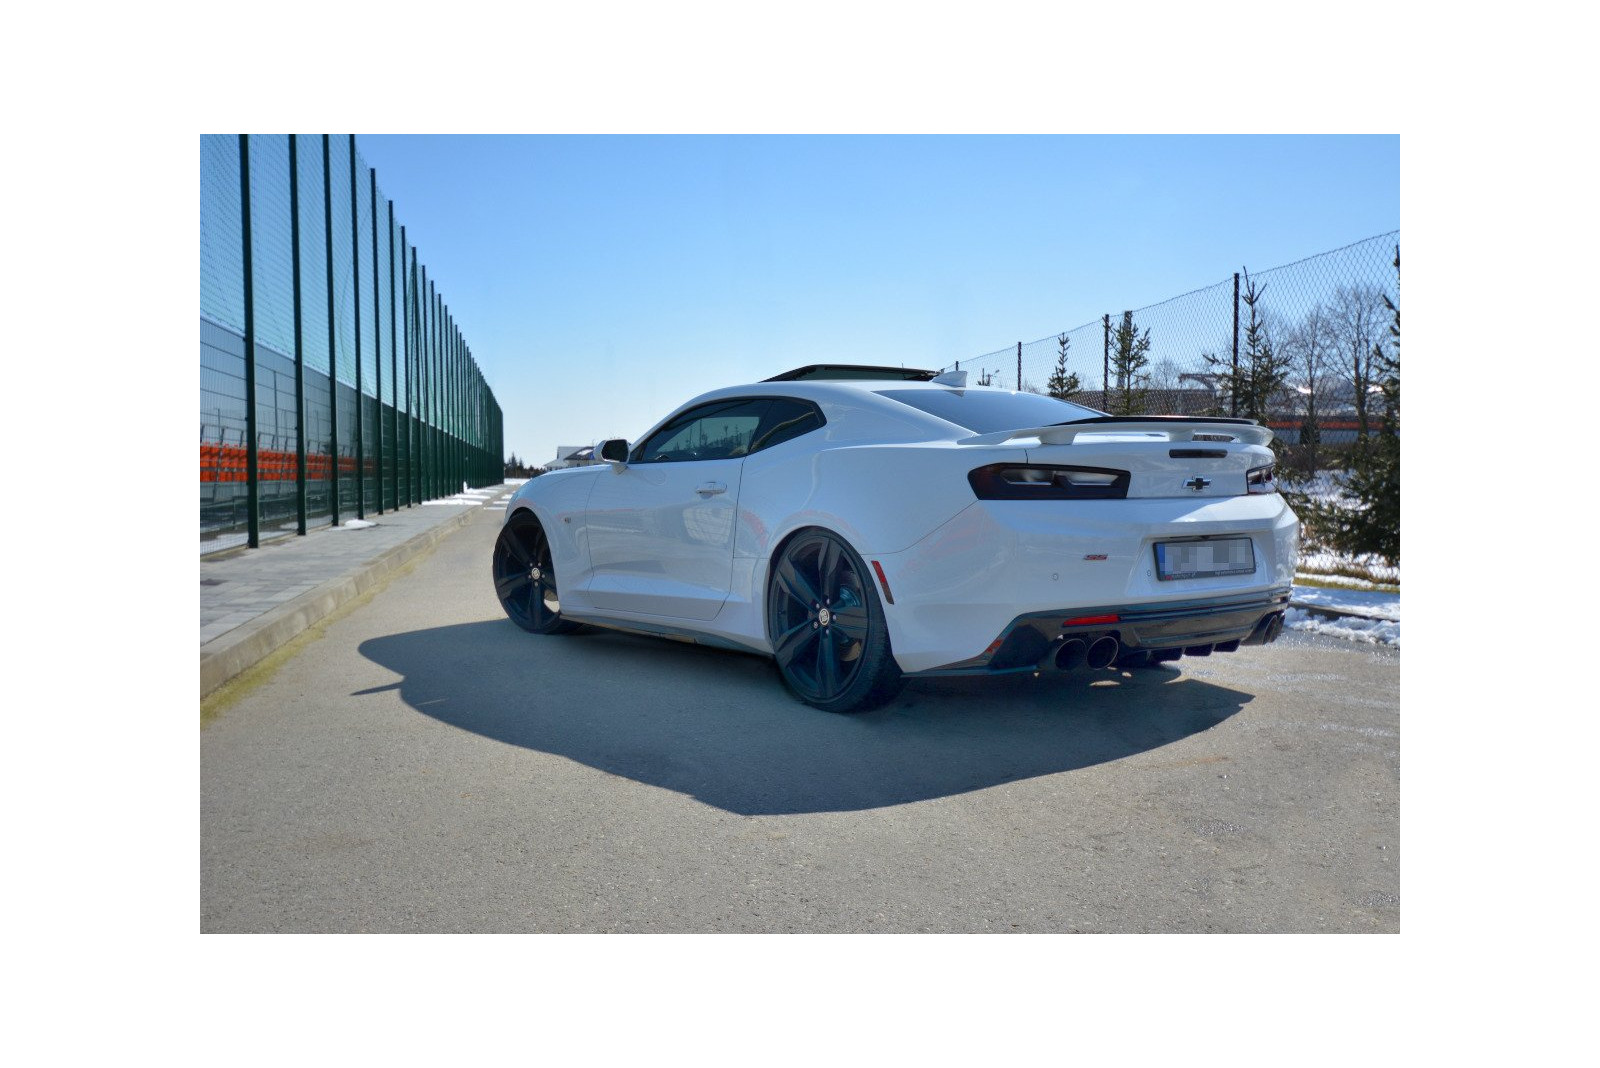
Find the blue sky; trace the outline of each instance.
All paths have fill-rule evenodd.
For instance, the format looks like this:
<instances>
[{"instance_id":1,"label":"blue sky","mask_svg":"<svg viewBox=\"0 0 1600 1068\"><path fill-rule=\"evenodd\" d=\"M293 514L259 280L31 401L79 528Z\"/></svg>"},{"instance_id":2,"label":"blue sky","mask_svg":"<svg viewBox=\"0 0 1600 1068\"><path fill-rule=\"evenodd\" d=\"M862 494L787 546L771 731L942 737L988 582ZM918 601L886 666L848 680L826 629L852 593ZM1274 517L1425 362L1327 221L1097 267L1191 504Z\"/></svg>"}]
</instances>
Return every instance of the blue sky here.
<instances>
[{"instance_id":1,"label":"blue sky","mask_svg":"<svg viewBox=\"0 0 1600 1068\"><path fill-rule=\"evenodd\" d=\"M697 393L821 360L937 367L1080 325L1108 311L1140 307L1225 278L1241 266L1259 271L1400 227L1398 136L975 136L527 137L358 135L358 144L467 338L505 413L506 450L537 462L553 458L557 446L639 433Z\"/></svg>"}]
</instances>

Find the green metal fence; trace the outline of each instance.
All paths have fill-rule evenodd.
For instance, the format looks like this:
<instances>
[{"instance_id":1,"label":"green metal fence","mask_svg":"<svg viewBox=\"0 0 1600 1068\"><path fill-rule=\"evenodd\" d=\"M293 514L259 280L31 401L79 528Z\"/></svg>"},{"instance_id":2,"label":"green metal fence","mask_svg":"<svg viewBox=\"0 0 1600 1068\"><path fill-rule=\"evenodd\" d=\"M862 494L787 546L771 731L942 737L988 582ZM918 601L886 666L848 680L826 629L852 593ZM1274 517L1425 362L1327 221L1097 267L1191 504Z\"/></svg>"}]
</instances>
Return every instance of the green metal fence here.
<instances>
[{"instance_id":1,"label":"green metal fence","mask_svg":"<svg viewBox=\"0 0 1600 1068\"><path fill-rule=\"evenodd\" d=\"M202 554L377 514L503 480L503 415L446 303L350 135L204 135L200 145L201 238L200 517Z\"/></svg>"}]
</instances>

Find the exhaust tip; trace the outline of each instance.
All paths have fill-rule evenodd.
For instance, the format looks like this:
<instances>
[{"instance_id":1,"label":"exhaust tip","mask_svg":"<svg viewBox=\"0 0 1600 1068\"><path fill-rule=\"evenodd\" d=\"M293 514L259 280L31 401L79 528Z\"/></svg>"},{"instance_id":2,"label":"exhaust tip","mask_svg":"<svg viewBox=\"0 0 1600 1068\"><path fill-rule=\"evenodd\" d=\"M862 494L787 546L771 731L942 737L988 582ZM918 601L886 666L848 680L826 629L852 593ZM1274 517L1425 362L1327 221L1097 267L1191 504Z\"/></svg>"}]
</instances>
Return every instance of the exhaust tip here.
<instances>
[{"instance_id":1,"label":"exhaust tip","mask_svg":"<svg viewBox=\"0 0 1600 1068\"><path fill-rule=\"evenodd\" d=\"M1120 649L1120 643L1116 638L1108 635L1099 638L1089 647L1086 657L1086 665L1092 669L1101 669L1110 666L1117 657Z\"/></svg>"},{"instance_id":2,"label":"exhaust tip","mask_svg":"<svg viewBox=\"0 0 1600 1068\"><path fill-rule=\"evenodd\" d=\"M1284 612L1276 612L1262 619L1248 637L1242 640L1241 644L1247 646L1262 645L1274 642L1280 636L1283 626Z\"/></svg>"},{"instance_id":3,"label":"exhaust tip","mask_svg":"<svg viewBox=\"0 0 1600 1068\"><path fill-rule=\"evenodd\" d=\"M1079 639L1069 639L1061 644L1056 652L1054 660L1056 668L1062 671L1071 671L1083 664L1089 649L1085 642Z\"/></svg>"}]
</instances>

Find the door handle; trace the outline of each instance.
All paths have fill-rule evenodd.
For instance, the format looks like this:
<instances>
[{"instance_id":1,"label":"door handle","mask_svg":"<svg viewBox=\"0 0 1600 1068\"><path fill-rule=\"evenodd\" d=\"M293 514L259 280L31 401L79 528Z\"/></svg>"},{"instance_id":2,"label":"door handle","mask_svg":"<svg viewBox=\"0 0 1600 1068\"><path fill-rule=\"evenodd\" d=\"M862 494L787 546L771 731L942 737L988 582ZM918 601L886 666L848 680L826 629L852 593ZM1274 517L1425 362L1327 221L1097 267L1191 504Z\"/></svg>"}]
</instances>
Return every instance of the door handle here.
<instances>
[{"instance_id":1,"label":"door handle","mask_svg":"<svg viewBox=\"0 0 1600 1068\"><path fill-rule=\"evenodd\" d=\"M702 484L696 488L695 492L703 496L707 497L726 492L727 487L724 483L718 482L708 482Z\"/></svg>"}]
</instances>

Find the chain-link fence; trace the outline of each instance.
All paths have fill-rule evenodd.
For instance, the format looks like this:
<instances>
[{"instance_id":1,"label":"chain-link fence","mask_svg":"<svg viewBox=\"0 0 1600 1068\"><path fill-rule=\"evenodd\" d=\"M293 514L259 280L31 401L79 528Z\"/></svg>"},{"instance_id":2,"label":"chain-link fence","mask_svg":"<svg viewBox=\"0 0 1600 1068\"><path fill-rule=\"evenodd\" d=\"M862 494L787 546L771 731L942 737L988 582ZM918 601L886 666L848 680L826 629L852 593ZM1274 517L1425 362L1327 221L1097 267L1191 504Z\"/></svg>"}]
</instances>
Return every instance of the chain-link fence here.
<instances>
[{"instance_id":1,"label":"chain-link fence","mask_svg":"<svg viewBox=\"0 0 1600 1068\"><path fill-rule=\"evenodd\" d=\"M1357 441L1382 431L1384 418L1375 348L1387 342L1394 315L1386 301L1399 305L1398 230L1258 273L1245 270L1216 283L1140 309L1112 312L1070 330L959 362L977 383L1055 394L1110 413L1249 416L1273 428L1288 487L1324 500L1342 495L1341 475ZM1398 581L1398 568L1376 557L1343 557L1321 548L1311 530L1302 565L1328 575L1386 582Z\"/></svg>"},{"instance_id":2,"label":"chain-link fence","mask_svg":"<svg viewBox=\"0 0 1600 1068\"><path fill-rule=\"evenodd\" d=\"M208 135L201 137L201 250L200 517L202 554L366 516L502 480L502 412L443 300L350 135Z\"/></svg>"}]
</instances>

